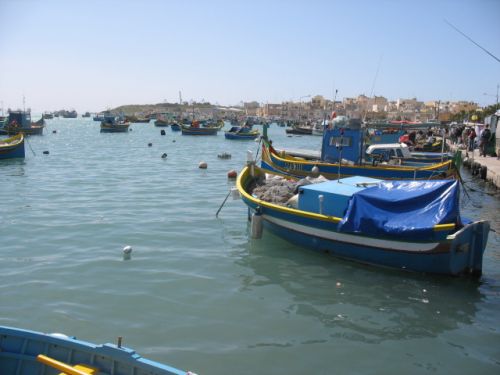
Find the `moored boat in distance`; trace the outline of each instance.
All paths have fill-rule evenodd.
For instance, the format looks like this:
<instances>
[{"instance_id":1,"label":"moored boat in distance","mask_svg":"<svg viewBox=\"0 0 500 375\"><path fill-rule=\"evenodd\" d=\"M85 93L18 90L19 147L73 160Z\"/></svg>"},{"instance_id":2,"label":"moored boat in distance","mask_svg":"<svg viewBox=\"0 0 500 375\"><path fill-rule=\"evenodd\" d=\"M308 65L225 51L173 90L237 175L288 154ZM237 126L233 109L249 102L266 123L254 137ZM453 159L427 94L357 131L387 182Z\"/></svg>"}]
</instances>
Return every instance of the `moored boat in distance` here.
<instances>
[{"instance_id":1,"label":"moored boat in distance","mask_svg":"<svg viewBox=\"0 0 500 375\"><path fill-rule=\"evenodd\" d=\"M184 375L195 374L178 369L171 366L143 358L132 349L122 346L120 337L116 345L108 343L98 345L71 337L59 333L49 334L28 330L4 326L0 326L0 369L2 375L21 375L58 374L79 375L83 374L144 375Z\"/></svg>"},{"instance_id":2,"label":"moored boat in distance","mask_svg":"<svg viewBox=\"0 0 500 375\"><path fill-rule=\"evenodd\" d=\"M253 130L251 126L234 126L224 133L226 139L241 140L252 140L257 138L261 135L260 134L258 130Z\"/></svg>"},{"instance_id":3,"label":"moored boat in distance","mask_svg":"<svg viewBox=\"0 0 500 375\"><path fill-rule=\"evenodd\" d=\"M224 126L224 123L217 122L212 125L206 125L199 121L195 120L189 125L182 124L181 129L182 135L217 135L218 131Z\"/></svg>"},{"instance_id":4,"label":"moored boat in distance","mask_svg":"<svg viewBox=\"0 0 500 375\"><path fill-rule=\"evenodd\" d=\"M20 133L12 137L5 139L0 139L0 159L23 158L25 157L24 137L24 133Z\"/></svg>"},{"instance_id":5,"label":"moored boat in distance","mask_svg":"<svg viewBox=\"0 0 500 375\"><path fill-rule=\"evenodd\" d=\"M130 123L124 120L119 116L110 115L106 115L100 125L100 131L103 133L129 132L128 131Z\"/></svg>"},{"instance_id":6,"label":"moored boat in distance","mask_svg":"<svg viewBox=\"0 0 500 375\"><path fill-rule=\"evenodd\" d=\"M405 181L383 181L359 176L307 185L293 184L288 188L289 196L278 198L271 181L277 177L267 178L265 172L251 162L238 176L237 188L244 202L248 207L251 218L252 236L258 238L262 232L262 225L279 236L295 244L359 262L411 271L449 275L471 274L478 277L482 271L483 254L486 246L489 232L489 221L470 222L459 214L459 182L455 180ZM287 182L283 179L277 182L281 189ZM292 194L298 188L298 194Z\"/></svg>"}]
</instances>

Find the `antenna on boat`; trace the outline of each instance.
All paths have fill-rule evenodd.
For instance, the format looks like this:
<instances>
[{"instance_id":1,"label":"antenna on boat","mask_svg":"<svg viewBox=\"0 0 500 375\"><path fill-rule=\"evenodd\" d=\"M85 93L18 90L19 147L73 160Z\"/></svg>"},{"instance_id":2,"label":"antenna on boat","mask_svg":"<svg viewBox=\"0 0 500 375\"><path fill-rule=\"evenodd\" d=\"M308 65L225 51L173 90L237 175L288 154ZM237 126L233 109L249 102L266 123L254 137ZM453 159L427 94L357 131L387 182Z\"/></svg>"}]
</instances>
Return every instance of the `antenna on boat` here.
<instances>
[{"instance_id":1,"label":"antenna on boat","mask_svg":"<svg viewBox=\"0 0 500 375\"><path fill-rule=\"evenodd\" d=\"M340 130L341 137L340 135L340 142L337 141L337 142L336 146L339 151L339 155L338 172L338 183L342 182L341 181L341 170L342 156L343 142L343 138L344 130L342 127Z\"/></svg>"}]
</instances>

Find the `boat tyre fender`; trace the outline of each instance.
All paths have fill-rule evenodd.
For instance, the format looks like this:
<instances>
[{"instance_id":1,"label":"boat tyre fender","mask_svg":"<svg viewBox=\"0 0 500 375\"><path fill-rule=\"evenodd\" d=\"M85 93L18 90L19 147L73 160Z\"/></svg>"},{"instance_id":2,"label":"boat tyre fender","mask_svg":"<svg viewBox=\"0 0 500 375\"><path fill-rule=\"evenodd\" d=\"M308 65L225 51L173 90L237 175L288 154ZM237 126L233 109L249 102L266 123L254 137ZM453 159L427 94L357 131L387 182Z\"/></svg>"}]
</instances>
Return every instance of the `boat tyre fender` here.
<instances>
[{"instance_id":1,"label":"boat tyre fender","mask_svg":"<svg viewBox=\"0 0 500 375\"><path fill-rule=\"evenodd\" d=\"M486 180L487 174L487 168L486 166L482 166L479 171L480 177L482 180Z\"/></svg>"}]
</instances>

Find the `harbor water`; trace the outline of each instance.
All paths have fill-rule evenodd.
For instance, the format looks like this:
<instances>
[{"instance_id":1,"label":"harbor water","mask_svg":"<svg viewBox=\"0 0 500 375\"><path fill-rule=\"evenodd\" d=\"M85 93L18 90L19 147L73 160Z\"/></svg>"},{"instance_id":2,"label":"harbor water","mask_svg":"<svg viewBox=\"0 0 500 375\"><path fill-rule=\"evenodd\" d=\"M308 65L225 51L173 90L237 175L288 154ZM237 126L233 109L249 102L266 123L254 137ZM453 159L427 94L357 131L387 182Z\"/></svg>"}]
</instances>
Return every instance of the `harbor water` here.
<instances>
[{"instance_id":1,"label":"harbor water","mask_svg":"<svg viewBox=\"0 0 500 375\"><path fill-rule=\"evenodd\" d=\"M25 160L0 160L0 325L50 332L60 332L94 343L114 342L122 335L124 344L145 357L203 375L228 374L470 374L500 374L500 196L480 182L464 174L468 195L462 193L464 217L490 220L492 228L484 259L483 274L480 280L425 275L358 264L301 248L264 231L262 239L251 239L246 206L239 200L229 198L216 219L215 214L235 182L226 177L230 169L241 170L250 149L256 155L259 142L226 140L223 135L199 137L188 136L149 124L132 124L129 133L100 134L98 123L88 119L49 119L43 136L28 137ZM320 148L320 136L286 136L285 129L272 125L268 132L276 148ZM132 246L131 260L124 260L123 247ZM224 151L232 155L230 159L217 158ZM208 169L198 169L200 161L207 162Z\"/></svg>"}]
</instances>

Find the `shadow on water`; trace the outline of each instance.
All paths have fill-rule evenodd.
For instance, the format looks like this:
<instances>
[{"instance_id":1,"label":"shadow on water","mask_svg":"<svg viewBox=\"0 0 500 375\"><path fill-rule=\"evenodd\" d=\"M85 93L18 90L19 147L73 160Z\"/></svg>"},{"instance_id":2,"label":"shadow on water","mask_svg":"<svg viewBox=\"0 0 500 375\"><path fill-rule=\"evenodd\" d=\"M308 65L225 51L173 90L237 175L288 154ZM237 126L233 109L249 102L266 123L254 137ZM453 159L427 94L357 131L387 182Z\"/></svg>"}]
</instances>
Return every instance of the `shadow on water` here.
<instances>
[{"instance_id":1,"label":"shadow on water","mask_svg":"<svg viewBox=\"0 0 500 375\"><path fill-rule=\"evenodd\" d=\"M355 263L294 246L266 231L262 239L249 241L239 264L252 270L254 275L242 277L241 292L272 285L280 288L292 297L286 309L286 313L313 319L323 325L330 337L369 343L378 343L388 340L403 340L417 338L434 337L445 331L456 329L460 325L469 325L473 323L478 305L484 297L480 289L481 283L470 279L445 277L411 273Z\"/></svg>"}]
</instances>

